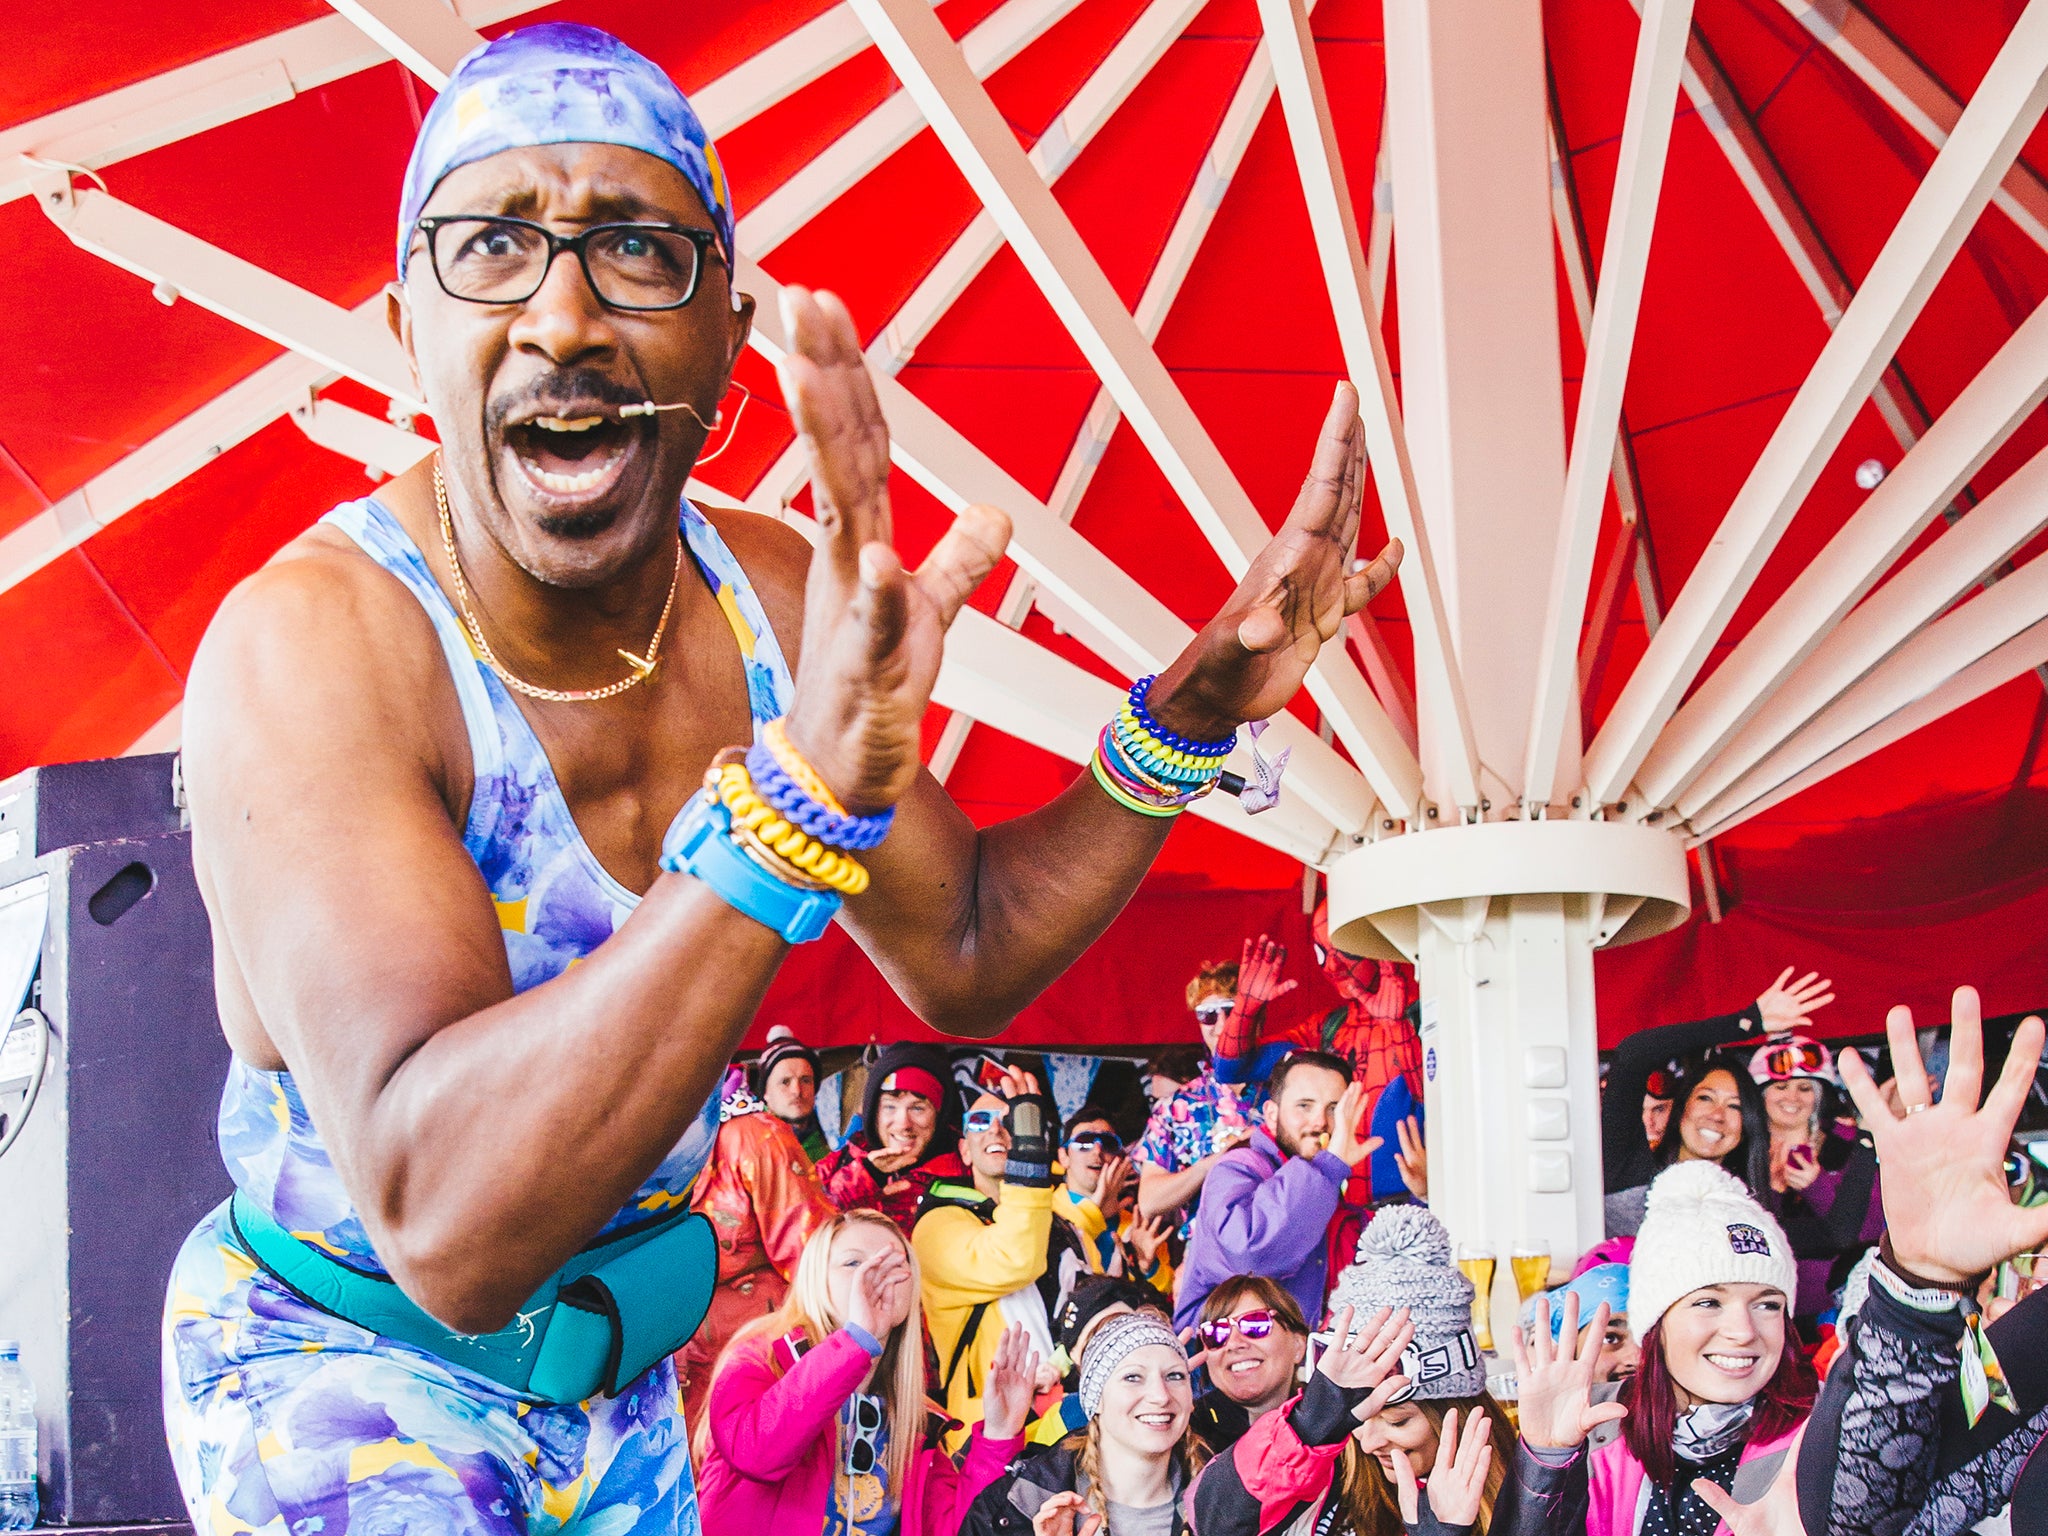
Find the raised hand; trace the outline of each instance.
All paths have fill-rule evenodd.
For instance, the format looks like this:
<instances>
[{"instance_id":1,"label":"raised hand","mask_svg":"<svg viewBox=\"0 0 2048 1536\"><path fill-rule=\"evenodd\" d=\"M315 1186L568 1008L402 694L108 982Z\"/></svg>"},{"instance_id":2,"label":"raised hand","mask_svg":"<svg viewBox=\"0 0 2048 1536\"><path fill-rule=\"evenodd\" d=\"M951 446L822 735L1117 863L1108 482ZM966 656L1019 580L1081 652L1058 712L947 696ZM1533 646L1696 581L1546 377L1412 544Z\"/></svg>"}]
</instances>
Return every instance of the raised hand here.
<instances>
[{"instance_id":1,"label":"raised hand","mask_svg":"<svg viewBox=\"0 0 2048 1536\"><path fill-rule=\"evenodd\" d=\"M1255 939L1246 939L1240 962L1236 991L1237 1010L1242 1016L1261 1012L1272 1002L1294 990L1298 984L1294 979L1282 980L1280 974L1287 957L1286 947L1264 934Z\"/></svg>"},{"instance_id":2,"label":"raised hand","mask_svg":"<svg viewBox=\"0 0 2048 1536\"><path fill-rule=\"evenodd\" d=\"M1412 1114L1396 1124L1399 1149L1395 1155L1396 1166L1405 1186L1417 1200L1426 1200L1428 1193L1427 1162L1426 1146L1420 1122Z\"/></svg>"},{"instance_id":3,"label":"raised hand","mask_svg":"<svg viewBox=\"0 0 2048 1536\"><path fill-rule=\"evenodd\" d=\"M1425 1494L1436 1523L1452 1528L1476 1525L1482 1506L1485 1484L1493 1453L1490 1443L1491 1421L1484 1412L1472 1412L1459 1435L1459 1410L1453 1408L1446 1412ZM1412 1461L1407 1452L1397 1449L1393 1452L1397 1497L1404 1524L1413 1527L1419 1523L1423 1490L1419 1488Z\"/></svg>"},{"instance_id":4,"label":"raised hand","mask_svg":"<svg viewBox=\"0 0 2048 1536\"><path fill-rule=\"evenodd\" d=\"M915 574L905 571L892 543L888 436L853 321L837 296L790 286L782 291L781 310L789 348L778 369L785 401L811 464L815 514L821 530L807 581L801 671L787 728L792 742L851 811L867 813L895 804L919 772L920 726L938 668L944 633L963 602L1000 559L1009 539L1009 518L993 507L965 507Z\"/></svg>"},{"instance_id":5,"label":"raised hand","mask_svg":"<svg viewBox=\"0 0 2048 1536\"><path fill-rule=\"evenodd\" d=\"M1087 1513L1083 1495L1072 1491L1065 1491L1052 1496L1040 1505L1032 1520L1033 1536L1103 1536L1101 1517Z\"/></svg>"},{"instance_id":6,"label":"raised hand","mask_svg":"<svg viewBox=\"0 0 2048 1536\"><path fill-rule=\"evenodd\" d=\"M1538 1304L1534 1346L1524 1341L1522 1328L1514 1329L1514 1349L1519 1381L1518 1421L1522 1438L1537 1448L1561 1449L1579 1446L1597 1426L1625 1418L1627 1410L1618 1403L1595 1404L1591 1400L1594 1374L1610 1311L1606 1303L1600 1303L1581 1338L1577 1294L1567 1295L1559 1341L1553 1345L1548 1299Z\"/></svg>"},{"instance_id":7,"label":"raised hand","mask_svg":"<svg viewBox=\"0 0 2048 1536\"><path fill-rule=\"evenodd\" d=\"M1125 1239L1136 1256L1142 1269L1148 1273L1156 1267L1160 1254L1168 1239L1172 1226L1167 1217L1162 1215L1145 1220L1134 1221Z\"/></svg>"},{"instance_id":8,"label":"raised hand","mask_svg":"<svg viewBox=\"0 0 2048 1536\"><path fill-rule=\"evenodd\" d=\"M856 1277L848 1308L848 1321L863 1328L875 1339L886 1342L893 1330L907 1320L913 1300L909 1263L903 1251L893 1247L864 1263Z\"/></svg>"},{"instance_id":9,"label":"raised hand","mask_svg":"<svg viewBox=\"0 0 2048 1536\"><path fill-rule=\"evenodd\" d=\"M1793 982L1794 968L1788 966L1756 1000L1764 1030L1771 1035L1791 1032L1809 1016L1834 1000L1831 981L1812 971Z\"/></svg>"},{"instance_id":10,"label":"raised hand","mask_svg":"<svg viewBox=\"0 0 2048 1536\"><path fill-rule=\"evenodd\" d=\"M1106 1161L1099 1172L1095 1192L1089 1197L1111 1224L1115 1225L1123 1194L1131 1173L1131 1163L1124 1156L1115 1156Z\"/></svg>"},{"instance_id":11,"label":"raised hand","mask_svg":"<svg viewBox=\"0 0 2048 1536\"><path fill-rule=\"evenodd\" d=\"M1980 1108L1983 1067L1981 1004L1974 987L1956 989L1951 1010L1950 1061L1941 1102L1937 1105L1920 1055L1910 1008L1894 1006L1885 1022L1903 1112L1895 1113L1882 1096L1857 1052L1841 1053L1841 1073L1871 1135L1884 1172L1882 1193L1892 1252L1901 1266L1927 1280L1959 1287L2014 1254L2048 1245L2048 1207L2024 1208L2012 1204L2003 1173L2003 1159L2042 1055L2043 1023L2028 1017L2016 1032L2003 1072Z\"/></svg>"},{"instance_id":12,"label":"raised hand","mask_svg":"<svg viewBox=\"0 0 2048 1536\"><path fill-rule=\"evenodd\" d=\"M1032 1405L1040 1359L1023 1325L1012 1325L1001 1336L985 1382L983 1400L983 1432L986 1439L1008 1440L1022 1434Z\"/></svg>"},{"instance_id":13,"label":"raised hand","mask_svg":"<svg viewBox=\"0 0 2048 1536\"><path fill-rule=\"evenodd\" d=\"M1005 1099L1015 1099L1021 1097L1038 1097L1043 1092L1037 1075L1015 1067L1003 1067L993 1091Z\"/></svg>"},{"instance_id":14,"label":"raised hand","mask_svg":"<svg viewBox=\"0 0 2048 1536\"><path fill-rule=\"evenodd\" d=\"M1380 1137L1362 1137L1367 1110L1366 1092L1362 1084L1354 1082L1346 1088L1333 1113L1333 1125L1327 1149L1345 1163L1355 1169L1383 1145Z\"/></svg>"},{"instance_id":15,"label":"raised hand","mask_svg":"<svg viewBox=\"0 0 2048 1536\"><path fill-rule=\"evenodd\" d=\"M1149 697L1151 711L1170 729L1205 739L1218 739L1243 722L1273 716L1292 698L1325 642L1336 635L1344 619L1393 582L1402 547L1394 540L1364 569L1351 570L1365 481L1364 445L1356 391L1348 382L1338 384L1307 478L1285 523L1256 557L1226 604L1160 677Z\"/></svg>"},{"instance_id":16,"label":"raised hand","mask_svg":"<svg viewBox=\"0 0 2048 1536\"><path fill-rule=\"evenodd\" d=\"M1716 1513L1730 1536L1807 1536L1798 1508L1797 1466L1806 1426L1801 1426L1784 1452L1779 1471L1762 1498L1747 1506L1737 1502L1731 1493L1705 1478L1692 1481L1693 1491Z\"/></svg>"},{"instance_id":17,"label":"raised hand","mask_svg":"<svg viewBox=\"0 0 2048 1536\"><path fill-rule=\"evenodd\" d=\"M1405 1382L1395 1376L1403 1352L1413 1339L1414 1330L1406 1308L1397 1311L1383 1308L1366 1321L1356 1321L1354 1308L1346 1305L1330 1321L1331 1342L1321 1353L1316 1369L1337 1386L1349 1389L1380 1388L1391 1380L1398 1383L1384 1394L1389 1397Z\"/></svg>"}]
</instances>

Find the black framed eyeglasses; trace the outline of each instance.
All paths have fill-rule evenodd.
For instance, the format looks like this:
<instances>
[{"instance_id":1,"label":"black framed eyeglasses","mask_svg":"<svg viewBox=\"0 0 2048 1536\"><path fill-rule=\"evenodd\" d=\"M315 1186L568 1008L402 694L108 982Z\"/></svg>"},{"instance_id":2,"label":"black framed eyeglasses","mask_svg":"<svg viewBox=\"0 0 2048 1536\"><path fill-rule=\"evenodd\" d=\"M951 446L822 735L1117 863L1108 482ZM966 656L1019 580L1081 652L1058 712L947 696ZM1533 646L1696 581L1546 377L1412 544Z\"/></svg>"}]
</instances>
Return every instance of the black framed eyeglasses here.
<instances>
[{"instance_id":1,"label":"black framed eyeglasses","mask_svg":"<svg viewBox=\"0 0 2048 1536\"><path fill-rule=\"evenodd\" d=\"M670 224L627 222L593 225L574 235L562 235L534 221L507 216L458 215L421 218L415 227L426 237L430 262L442 289L454 298L485 304L520 304L531 298L543 284L557 255L573 251L593 292L609 307L632 311L659 311L684 307L695 297L707 262L717 259L717 235L712 231Z\"/></svg>"}]
</instances>

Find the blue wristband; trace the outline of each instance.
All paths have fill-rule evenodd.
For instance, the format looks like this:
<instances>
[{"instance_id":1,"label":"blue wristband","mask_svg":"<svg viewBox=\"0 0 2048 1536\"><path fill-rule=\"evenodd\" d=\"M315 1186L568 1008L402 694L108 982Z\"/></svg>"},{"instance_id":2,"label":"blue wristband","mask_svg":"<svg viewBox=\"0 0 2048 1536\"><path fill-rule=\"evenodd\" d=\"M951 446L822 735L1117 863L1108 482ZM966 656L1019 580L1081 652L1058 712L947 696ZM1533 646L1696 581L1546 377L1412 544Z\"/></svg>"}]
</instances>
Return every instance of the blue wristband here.
<instances>
[{"instance_id":1,"label":"blue wristband","mask_svg":"<svg viewBox=\"0 0 2048 1536\"><path fill-rule=\"evenodd\" d=\"M806 890L787 883L756 863L732 838L730 811L707 791L694 795L669 832L660 862L662 869L694 875L736 910L778 933L787 943L796 944L820 938L841 906L841 895L831 890Z\"/></svg>"}]
</instances>

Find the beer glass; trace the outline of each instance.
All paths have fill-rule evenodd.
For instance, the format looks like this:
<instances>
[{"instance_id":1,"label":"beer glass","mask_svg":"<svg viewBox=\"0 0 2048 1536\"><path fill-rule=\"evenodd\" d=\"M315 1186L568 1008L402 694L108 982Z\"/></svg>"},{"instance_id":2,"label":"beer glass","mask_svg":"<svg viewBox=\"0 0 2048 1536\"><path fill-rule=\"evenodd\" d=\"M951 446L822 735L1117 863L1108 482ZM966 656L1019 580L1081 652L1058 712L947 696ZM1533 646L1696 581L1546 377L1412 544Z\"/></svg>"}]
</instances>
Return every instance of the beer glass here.
<instances>
[{"instance_id":1,"label":"beer glass","mask_svg":"<svg viewBox=\"0 0 2048 1536\"><path fill-rule=\"evenodd\" d=\"M1492 1353L1495 1348L1491 1327L1491 1295L1496 1266L1496 1257L1490 1246L1460 1245L1457 1260L1460 1269L1473 1284L1472 1320L1475 1343L1482 1352Z\"/></svg>"}]
</instances>

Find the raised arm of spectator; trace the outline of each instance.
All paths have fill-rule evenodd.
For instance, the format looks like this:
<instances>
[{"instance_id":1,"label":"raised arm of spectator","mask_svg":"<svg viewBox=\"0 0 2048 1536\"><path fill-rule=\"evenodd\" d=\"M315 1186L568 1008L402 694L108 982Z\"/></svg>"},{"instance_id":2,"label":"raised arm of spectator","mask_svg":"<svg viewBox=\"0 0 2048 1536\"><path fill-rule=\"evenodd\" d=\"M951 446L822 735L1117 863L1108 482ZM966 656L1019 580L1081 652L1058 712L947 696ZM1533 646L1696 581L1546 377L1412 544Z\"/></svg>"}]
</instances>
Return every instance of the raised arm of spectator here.
<instances>
[{"instance_id":1,"label":"raised arm of spectator","mask_svg":"<svg viewBox=\"0 0 2048 1536\"><path fill-rule=\"evenodd\" d=\"M1875 1141L1883 1169L1887 1233L1864 1309L1851 1325L1849 1351L1831 1372L1814 1415L1818 1431L1805 1436L1798 1467L1800 1514L1808 1530L1843 1536L1962 1530L2002 1506L2043 1429L2038 1412L2048 1393L2048 1367L2040 1360L2048 1319L2038 1295L1995 1326L1994 1349L2006 1333L2027 1401L2007 1435L1943 1479L1938 1523L1930 1522L1930 1494L1944 1463L1942 1404L1953 1392L1965 1313L1985 1272L2012 1255L2048 1244L2048 1209L2013 1206L2003 1175L2003 1157L2041 1057L2043 1025L2031 1017L2019 1027L2000 1078L1979 1109L1983 1061L1980 1002L1967 986L1953 996L1950 1065L1941 1102L1935 1104L1907 1008L1894 1008L1886 1022L1903 1113L1893 1113L1855 1053L1842 1057L1842 1075Z\"/></svg>"},{"instance_id":2,"label":"raised arm of spectator","mask_svg":"<svg viewBox=\"0 0 2048 1536\"><path fill-rule=\"evenodd\" d=\"M1326 1148L1312 1158L1290 1157L1270 1177L1251 1158L1225 1160L1212 1167L1204 1190L1199 1222L1214 1238L1223 1262L1239 1273L1259 1275L1292 1275L1325 1241L1326 1229L1353 1168L1342 1157Z\"/></svg>"},{"instance_id":3,"label":"raised arm of spectator","mask_svg":"<svg viewBox=\"0 0 2048 1536\"><path fill-rule=\"evenodd\" d=\"M1642 1103L1651 1074L1672 1059L1742 1040L1791 1031L1811 1013L1833 1001L1831 983L1813 972L1794 981L1794 967L1788 967L1752 1004L1735 1013L1639 1031L1623 1039L1612 1060L1602 1103L1603 1166L1609 1191L1638 1185L1647 1177L1649 1148L1642 1123Z\"/></svg>"}]
</instances>

